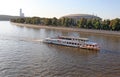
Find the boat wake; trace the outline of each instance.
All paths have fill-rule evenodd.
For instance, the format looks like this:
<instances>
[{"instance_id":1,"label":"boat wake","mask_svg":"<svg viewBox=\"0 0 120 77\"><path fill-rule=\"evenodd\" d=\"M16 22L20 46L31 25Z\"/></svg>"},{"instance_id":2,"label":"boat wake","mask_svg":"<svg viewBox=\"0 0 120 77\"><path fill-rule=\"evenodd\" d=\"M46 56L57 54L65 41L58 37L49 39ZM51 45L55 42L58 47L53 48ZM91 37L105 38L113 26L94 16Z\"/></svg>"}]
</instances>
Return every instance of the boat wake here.
<instances>
[{"instance_id":1,"label":"boat wake","mask_svg":"<svg viewBox=\"0 0 120 77\"><path fill-rule=\"evenodd\" d=\"M41 39L34 39L30 41L34 42L43 42L43 40Z\"/></svg>"},{"instance_id":2,"label":"boat wake","mask_svg":"<svg viewBox=\"0 0 120 77\"><path fill-rule=\"evenodd\" d=\"M0 36L0 40L5 40L18 41L31 42L43 42L43 39L33 38L22 37L10 36Z\"/></svg>"},{"instance_id":3,"label":"boat wake","mask_svg":"<svg viewBox=\"0 0 120 77\"><path fill-rule=\"evenodd\" d=\"M19 41L23 41L30 42L40 42L38 43L43 42L43 39L38 39L26 38L23 38L19 39Z\"/></svg>"}]
</instances>

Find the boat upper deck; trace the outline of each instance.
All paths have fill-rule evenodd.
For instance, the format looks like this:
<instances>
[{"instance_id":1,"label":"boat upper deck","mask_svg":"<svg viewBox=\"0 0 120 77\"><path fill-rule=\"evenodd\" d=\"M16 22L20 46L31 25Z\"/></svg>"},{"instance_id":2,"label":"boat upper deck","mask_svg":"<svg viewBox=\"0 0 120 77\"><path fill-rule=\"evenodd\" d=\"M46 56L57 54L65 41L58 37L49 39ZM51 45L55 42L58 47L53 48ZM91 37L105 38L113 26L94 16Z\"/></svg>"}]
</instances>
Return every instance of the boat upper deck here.
<instances>
[{"instance_id":1,"label":"boat upper deck","mask_svg":"<svg viewBox=\"0 0 120 77\"><path fill-rule=\"evenodd\" d=\"M61 36L57 36L61 39L65 39L70 40L81 40L88 41L90 39L86 38L81 38L71 37Z\"/></svg>"}]
</instances>

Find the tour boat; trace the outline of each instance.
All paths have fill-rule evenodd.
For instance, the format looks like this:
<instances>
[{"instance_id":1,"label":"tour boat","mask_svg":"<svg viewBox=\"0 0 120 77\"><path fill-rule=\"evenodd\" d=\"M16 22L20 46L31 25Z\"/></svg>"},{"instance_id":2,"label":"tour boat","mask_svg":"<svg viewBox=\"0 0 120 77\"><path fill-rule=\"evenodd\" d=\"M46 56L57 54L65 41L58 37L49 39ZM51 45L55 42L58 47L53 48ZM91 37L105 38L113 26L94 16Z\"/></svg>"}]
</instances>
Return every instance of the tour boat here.
<instances>
[{"instance_id":1,"label":"tour boat","mask_svg":"<svg viewBox=\"0 0 120 77\"><path fill-rule=\"evenodd\" d=\"M59 36L55 38L47 38L43 41L46 43L59 45L68 46L81 48L95 50L100 50L100 48L98 44L94 42L92 42L87 38L81 38L69 37L63 36Z\"/></svg>"}]
</instances>

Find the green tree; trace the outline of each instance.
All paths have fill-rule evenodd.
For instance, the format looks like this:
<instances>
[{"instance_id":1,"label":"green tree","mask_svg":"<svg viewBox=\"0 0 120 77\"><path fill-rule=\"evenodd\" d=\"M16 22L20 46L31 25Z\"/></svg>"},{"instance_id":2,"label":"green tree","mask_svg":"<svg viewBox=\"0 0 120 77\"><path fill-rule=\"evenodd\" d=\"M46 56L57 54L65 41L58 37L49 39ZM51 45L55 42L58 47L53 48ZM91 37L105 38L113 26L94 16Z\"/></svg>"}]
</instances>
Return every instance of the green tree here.
<instances>
[{"instance_id":1,"label":"green tree","mask_svg":"<svg viewBox=\"0 0 120 77\"><path fill-rule=\"evenodd\" d=\"M120 19L117 18L112 20L111 19L110 26L112 30L116 30L119 31L120 29Z\"/></svg>"},{"instance_id":2,"label":"green tree","mask_svg":"<svg viewBox=\"0 0 120 77\"><path fill-rule=\"evenodd\" d=\"M32 24L40 24L40 18L38 17L32 17Z\"/></svg>"},{"instance_id":3,"label":"green tree","mask_svg":"<svg viewBox=\"0 0 120 77\"><path fill-rule=\"evenodd\" d=\"M87 29L91 29L92 27L92 20L90 19L88 19L86 23L86 27Z\"/></svg>"},{"instance_id":4,"label":"green tree","mask_svg":"<svg viewBox=\"0 0 120 77\"><path fill-rule=\"evenodd\" d=\"M107 19L107 20L102 21L101 26L102 29L105 30L109 30L110 29L109 24L110 26L110 20Z\"/></svg>"},{"instance_id":5,"label":"green tree","mask_svg":"<svg viewBox=\"0 0 120 77\"><path fill-rule=\"evenodd\" d=\"M52 20L52 24L53 26L57 26L58 24L58 20L55 16Z\"/></svg>"},{"instance_id":6,"label":"green tree","mask_svg":"<svg viewBox=\"0 0 120 77\"><path fill-rule=\"evenodd\" d=\"M52 25L52 20L49 18L45 18L44 23L46 25Z\"/></svg>"},{"instance_id":7,"label":"green tree","mask_svg":"<svg viewBox=\"0 0 120 77\"><path fill-rule=\"evenodd\" d=\"M79 20L78 20L77 24L79 28L86 28L86 24L87 20L88 19L82 18Z\"/></svg>"}]
</instances>

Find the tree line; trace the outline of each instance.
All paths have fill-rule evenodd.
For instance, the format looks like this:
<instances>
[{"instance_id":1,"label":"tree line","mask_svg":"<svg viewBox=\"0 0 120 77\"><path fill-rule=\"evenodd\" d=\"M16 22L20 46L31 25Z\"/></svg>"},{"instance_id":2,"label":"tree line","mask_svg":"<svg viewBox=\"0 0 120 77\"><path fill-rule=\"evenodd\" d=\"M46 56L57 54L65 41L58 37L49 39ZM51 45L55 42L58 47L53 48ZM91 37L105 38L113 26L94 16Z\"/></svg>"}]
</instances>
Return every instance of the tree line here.
<instances>
[{"instance_id":1,"label":"tree line","mask_svg":"<svg viewBox=\"0 0 120 77\"><path fill-rule=\"evenodd\" d=\"M92 29L105 30L120 31L120 19L118 18L110 20L109 19L105 20L97 19L94 18L90 19L80 18L82 19L76 20L71 18L67 18L63 17L59 19L55 18L57 17L51 18L47 18L33 17L24 17L26 18L11 19L11 22L19 23L30 24L40 25L55 26L70 27L74 27L88 29Z\"/></svg>"}]
</instances>

